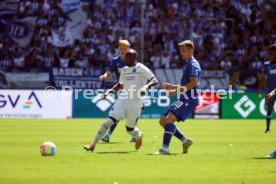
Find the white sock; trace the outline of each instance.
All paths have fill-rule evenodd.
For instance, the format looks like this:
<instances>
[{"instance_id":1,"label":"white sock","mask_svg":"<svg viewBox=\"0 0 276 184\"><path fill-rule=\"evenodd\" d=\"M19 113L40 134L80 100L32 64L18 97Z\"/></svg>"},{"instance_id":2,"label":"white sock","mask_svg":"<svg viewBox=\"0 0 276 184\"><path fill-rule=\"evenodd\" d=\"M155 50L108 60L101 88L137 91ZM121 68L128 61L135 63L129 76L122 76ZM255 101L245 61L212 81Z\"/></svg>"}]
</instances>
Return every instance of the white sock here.
<instances>
[{"instance_id":1,"label":"white sock","mask_svg":"<svg viewBox=\"0 0 276 184\"><path fill-rule=\"evenodd\" d=\"M113 124L113 121L109 118L107 118L106 122L101 125L93 141L92 140L92 144L96 145L98 142L102 137L102 136L106 134L106 133Z\"/></svg>"},{"instance_id":2,"label":"white sock","mask_svg":"<svg viewBox=\"0 0 276 184\"><path fill-rule=\"evenodd\" d=\"M131 131L127 131L128 133L128 134L132 135L132 137L136 138L140 138L141 136L141 131L140 133L138 128L135 128L135 129Z\"/></svg>"}]
</instances>

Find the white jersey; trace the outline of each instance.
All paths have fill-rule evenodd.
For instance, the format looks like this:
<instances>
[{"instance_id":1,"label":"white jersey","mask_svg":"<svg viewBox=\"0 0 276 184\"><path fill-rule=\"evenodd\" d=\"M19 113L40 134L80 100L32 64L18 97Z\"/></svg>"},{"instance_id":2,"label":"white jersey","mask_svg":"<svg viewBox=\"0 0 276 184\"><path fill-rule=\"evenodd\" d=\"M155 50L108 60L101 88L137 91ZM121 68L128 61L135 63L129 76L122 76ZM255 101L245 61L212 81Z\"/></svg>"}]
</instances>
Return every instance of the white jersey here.
<instances>
[{"instance_id":1,"label":"white jersey","mask_svg":"<svg viewBox=\"0 0 276 184\"><path fill-rule=\"evenodd\" d=\"M142 100L138 94L138 90L142 88L142 87L148 83L146 82L154 77L154 74L150 71L148 67L141 63L137 63L135 66L131 67L126 66L121 69L119 83L123 85L123 89L119 97L120 98L131 100Z\"/></svg>"}]
</instances>

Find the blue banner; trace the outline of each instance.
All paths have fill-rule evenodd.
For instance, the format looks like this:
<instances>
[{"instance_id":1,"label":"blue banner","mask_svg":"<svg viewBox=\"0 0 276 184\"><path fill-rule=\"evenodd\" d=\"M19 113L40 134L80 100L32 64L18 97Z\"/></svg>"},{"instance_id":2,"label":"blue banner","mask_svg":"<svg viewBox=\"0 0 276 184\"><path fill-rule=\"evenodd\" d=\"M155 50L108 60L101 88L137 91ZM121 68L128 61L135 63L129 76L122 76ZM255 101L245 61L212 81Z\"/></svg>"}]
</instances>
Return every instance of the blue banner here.
<instances>
[{"instance_id":1,"label":"blue banner","mask_svg":"<svg viewBox=\"0 0 276 184\"><path fill-rule=\"evenodd\" d=\"M9 34L10 38L11 38L22 47L26 47L29 43L30 42L35 28L36 18L34 17L29 17L22 19L18 19L10 21L1 20L1 21L5 27L9 30Z\"/></svg>"},{"instance_id":2,"label":"blue banner","mask_svg":"<svg viewBox=\"0 0 276 184\"><path fill-rule=\"evenodd\" d=\"M50 74L50 84L51 84L57 88L62 88L62 86L71 86L72 88L81 89L99 89L103 87L104 83L98 80L99 76L103 74L105 70L102 68L53 68Z\"/></svg>"}]
</instances>

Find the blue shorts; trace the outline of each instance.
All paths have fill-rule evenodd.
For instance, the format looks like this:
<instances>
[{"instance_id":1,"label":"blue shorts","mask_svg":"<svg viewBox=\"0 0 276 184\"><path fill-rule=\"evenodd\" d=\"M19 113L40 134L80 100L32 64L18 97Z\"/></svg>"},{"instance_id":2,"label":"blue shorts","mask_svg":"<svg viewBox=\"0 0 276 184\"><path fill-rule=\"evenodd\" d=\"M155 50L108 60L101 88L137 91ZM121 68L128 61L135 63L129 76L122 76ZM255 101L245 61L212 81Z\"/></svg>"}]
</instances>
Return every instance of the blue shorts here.
<instances>
[{"instance_id":1,"label":"blue shorts","mask_svg":"<svg viewBox=\"0 0 276 184\"><path fill-rule=\"evenodd\" d=\"M167 110L164 114L164 116L167 116L169 113L170 112L176 116L178 122L181 121L185 121L194 110L198 103L192 102L187 101L177 100L169 106Z\"/></svg>"},{"instance_id":2,"label":"blue shorts","mask_svg":"<svg viewBox=\"0 0 276 184\"><path fill-rule=\"evenodd\" d=\"M266 105L270 106L274 106L274 105L276 98L275 96L273 97L269 100L266 99L265 102Z\"/></svg>"}]
</instances>

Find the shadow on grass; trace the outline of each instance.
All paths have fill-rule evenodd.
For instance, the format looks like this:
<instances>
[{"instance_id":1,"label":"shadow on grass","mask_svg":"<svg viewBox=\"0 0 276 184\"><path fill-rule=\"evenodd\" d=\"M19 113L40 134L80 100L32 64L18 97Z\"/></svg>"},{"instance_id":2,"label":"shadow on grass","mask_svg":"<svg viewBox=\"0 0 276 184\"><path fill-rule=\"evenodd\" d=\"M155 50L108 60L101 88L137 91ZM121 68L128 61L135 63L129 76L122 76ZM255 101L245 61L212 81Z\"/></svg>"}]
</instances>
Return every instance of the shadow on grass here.
<instances>
[{"instance_id":1,"label":"shadow on grass","mask_svg":"<svg viewBox=\"0 0 276 184\"><path fill-rule=\"evenodd\" d=\"M100 142L97 144L121 144L125 142L108 142L110 143L104 142Z\"/></svg>"},{"instance_id":2,"label":"shadow on grass","mask_svg":"<svg viewBox=\"0 0 276 184\"><path fill-rule=\"evenodd\" d=\"M132 152L138 152L136 151L115 151L113 152L96 152L96 154L128 154Z\"/></svg>"},{"instance_id":3,"label":"shadow on grass","mask_svg":"<svg viewBox=\"0 0 276 184\"><path fill-rule=\"evenodd\" d=\"M251 159L262 160L276 160L276 158L272 158L264 157L256 157Z\"/></svg>"},{"instance_id":4,"label":"shadow on grass","mask_svg":"<svg viewBox=\"0 0 276 184\"><path fill-rule=\"evenodd\" d=\"M172 153L168 154L163 156L179 155L182 155L182 153ZM164 155L160 155L152 153L145 154L148 156L162 156Z\"/></svg>"}]
</instances>

